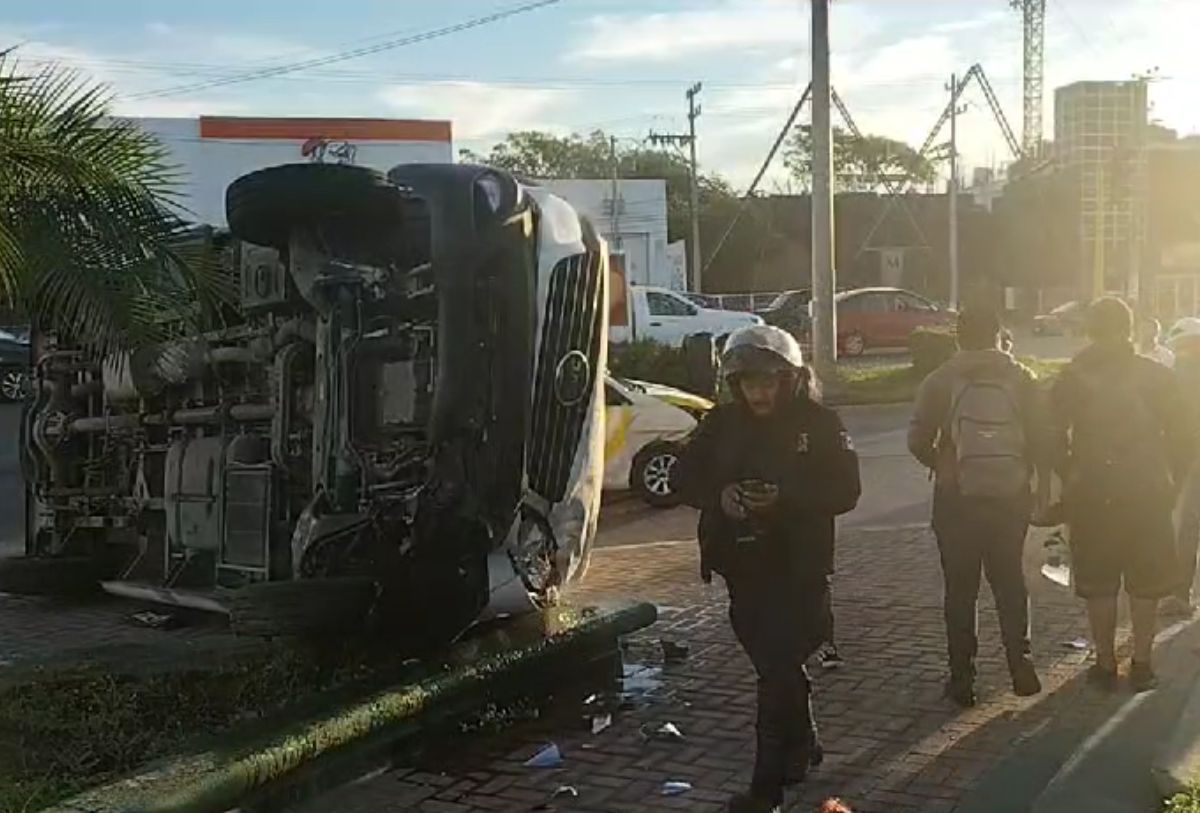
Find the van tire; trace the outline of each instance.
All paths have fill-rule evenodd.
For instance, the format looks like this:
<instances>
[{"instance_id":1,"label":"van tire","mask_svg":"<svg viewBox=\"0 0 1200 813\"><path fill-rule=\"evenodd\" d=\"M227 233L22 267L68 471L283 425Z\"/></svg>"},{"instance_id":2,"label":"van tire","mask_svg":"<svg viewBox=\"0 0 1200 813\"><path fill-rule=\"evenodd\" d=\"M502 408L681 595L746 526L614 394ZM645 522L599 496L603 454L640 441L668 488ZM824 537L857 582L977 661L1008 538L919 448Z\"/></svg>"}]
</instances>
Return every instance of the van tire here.
<instances>
[{"instance_id":1,"label":"van tire","mask_svg":"<svg viewBox=\"0 0 1200 813\"><path fill-rule=\"evenodd\" d=\"M226 189L226 215L230 230L237 238L253 244L286 250L292 229L326 227L351 235L368 235L399 223L404 195L382 173L365 167L335 164L303 163L270 167L239 177Z\"/></svg>"}]
</instances>

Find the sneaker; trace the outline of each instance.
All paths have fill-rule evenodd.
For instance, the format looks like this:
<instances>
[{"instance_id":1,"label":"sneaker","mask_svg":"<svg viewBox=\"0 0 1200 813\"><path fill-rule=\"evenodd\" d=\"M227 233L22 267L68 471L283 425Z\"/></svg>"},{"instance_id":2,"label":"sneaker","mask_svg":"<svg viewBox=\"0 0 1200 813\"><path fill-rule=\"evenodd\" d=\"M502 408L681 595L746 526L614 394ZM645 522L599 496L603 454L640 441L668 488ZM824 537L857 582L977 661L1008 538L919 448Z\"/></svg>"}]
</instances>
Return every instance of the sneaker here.
<instances>
[{"instance_id":1,"label":"sneaker","mask_svg":"<svg viewBox=\"0 0 1200 813\"><path fill-rule=\"evenodd\" d=\"M977 705L977 699L973 679L959 676L953 676L946 682L945 693L946 697L962 708L970 708Z\"/></svg>"},{"instance_id":2,"label":"sneaker","mask_svg":"<svg viewBox=\"0 0 1200 813\"><path fill-rule=\"evenodd\" d=\"M819 652L819 662L822 668L828 670L835 670L841 668L845 663L835 644L828 644Z\"/></svg>"},{"instance_id":3,"label":"sneaker","mask_svg":"<svg viewBox=\"0 0 1200 813\"><path fill-rule=\"evenodd\" d=\"M1014 693L1020 697L1028 697L1040 694L1042 686L1037 674L1032 658L1027 654L1020 658L1010 662L1010 674Z\"/></svg>"},{"instance_id":4,"label":"sneaker","mask_svg":"<svg viewBox=\"0 0 1200 813\"><path fill-rule=\"evenodd\" d=\"M1103 666L1099 664L1094 664L1087 669L1086 678L1089 683L1106 692L1112 692L1116 690L1118 683L1118 676L1115 664L1111 667Z\"/></svg>"},{"instance_id":5,"label":"sneaker","mask_svg":"<svg viewBox=\"0 0 1200 813\"><path fill-rule=\"evenodd\" d=\"M1143 664L1135 662L1131 662L1129 674L1130 685L1135 693L1139 693L1151 691L1157 688L1158 680L1152 668L1149 664Z\"/></svg>"},{"instance_id":6,"label":"sneaker","mask_svg":"<svg viewBox=\"0 0 1200 813\"><path fill-rule=\"evenodd\" d=\"M726 808L729 813L780 813L780 806L749 794L737 794L730 798Z\"/></svg>"}]
</instances>

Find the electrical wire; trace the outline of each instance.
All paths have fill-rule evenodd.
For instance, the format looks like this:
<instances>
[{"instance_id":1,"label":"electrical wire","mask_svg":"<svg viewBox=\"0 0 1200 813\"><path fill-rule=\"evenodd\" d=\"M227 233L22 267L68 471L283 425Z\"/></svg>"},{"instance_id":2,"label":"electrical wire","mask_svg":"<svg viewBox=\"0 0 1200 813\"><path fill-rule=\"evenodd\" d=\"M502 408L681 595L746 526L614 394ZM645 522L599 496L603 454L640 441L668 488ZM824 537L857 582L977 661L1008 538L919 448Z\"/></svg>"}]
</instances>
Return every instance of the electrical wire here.
<instances>
[{"instance_id":1,"label":"electrical wire","mask_svg":"<svg viewBox=\"0 0 1200 813\"><path fill-rule=\"evenodd\" d=\"M373 45L343 51L322 57L283 64L241 74L188 85L183 85L131 95L128 99L143 99L160 98L283 75L310 68L321 67L429 41L476 28L556 4L563 0L536 0L453 24L412 34Z\"/></svg>"}]
</instances>

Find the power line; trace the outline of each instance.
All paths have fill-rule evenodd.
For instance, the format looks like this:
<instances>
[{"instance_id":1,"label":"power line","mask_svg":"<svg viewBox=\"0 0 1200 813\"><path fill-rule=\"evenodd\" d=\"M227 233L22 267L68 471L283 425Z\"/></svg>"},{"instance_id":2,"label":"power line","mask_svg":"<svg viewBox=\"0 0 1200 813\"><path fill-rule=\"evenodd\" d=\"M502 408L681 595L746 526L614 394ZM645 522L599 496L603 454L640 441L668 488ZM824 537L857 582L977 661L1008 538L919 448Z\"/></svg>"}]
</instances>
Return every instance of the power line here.
<instances>
[{"instance_id":1,"label":"power line","mask_svg":"<svg viewBox=\"0 0 1200 813\"><path fill-rule=\"evenodd\" d=\"M159 98L200 90L240 83L291 73L309 68L325 66L433 40L479 27L556 4L563 0L536 0L461 22L386 41L378 44L339 52L323 57L289 63L237 75L189 85L184 85L132 95L129 99L142 99Z\"/></svg>"}]
</instances>

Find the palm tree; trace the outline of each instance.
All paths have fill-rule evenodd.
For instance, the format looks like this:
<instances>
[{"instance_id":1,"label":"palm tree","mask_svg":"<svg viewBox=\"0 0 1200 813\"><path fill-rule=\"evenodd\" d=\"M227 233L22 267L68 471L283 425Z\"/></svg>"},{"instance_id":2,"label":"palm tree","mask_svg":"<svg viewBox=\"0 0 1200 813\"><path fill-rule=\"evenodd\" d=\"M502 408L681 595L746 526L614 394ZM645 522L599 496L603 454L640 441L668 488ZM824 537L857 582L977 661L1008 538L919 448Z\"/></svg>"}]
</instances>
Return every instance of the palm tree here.
<instances>
[{"instance_id":1,"label":"palm tree","mask_svg":"<svg viewBox=\"0 0 1200 813\"><path fill-rule=\"evenodd\" d=\"M71 70L52 65L25 72L8 51L0 52L0 304L28 314L37 326L104 351L129 347L161 336L196 319L198 312L227 299L227 285L215 262L196 262L202 256L213 257L186 242L189 226L179 199L179 176L162 145L131 122L110 116L111 91Z\"/></svg>"}]
</instances>

